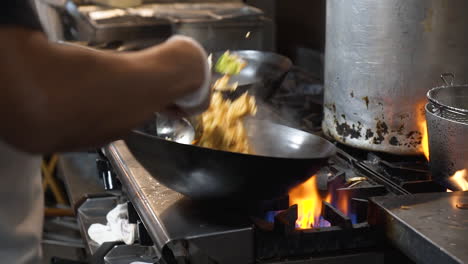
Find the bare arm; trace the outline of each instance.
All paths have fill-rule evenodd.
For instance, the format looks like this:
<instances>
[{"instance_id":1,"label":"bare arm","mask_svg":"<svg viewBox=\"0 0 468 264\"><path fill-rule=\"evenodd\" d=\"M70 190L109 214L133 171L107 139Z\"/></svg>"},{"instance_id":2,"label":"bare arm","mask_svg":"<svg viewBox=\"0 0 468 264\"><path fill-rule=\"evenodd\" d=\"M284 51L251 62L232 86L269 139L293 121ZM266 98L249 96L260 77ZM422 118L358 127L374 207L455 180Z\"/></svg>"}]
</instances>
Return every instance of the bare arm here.
<instances>
[{"instance_id":1,"label":"bare arm","mask_svg":"<svg viewBox=\"0 0 468 264\"><path fill-rule=\"evenodd\" d=\"M203 58L190 44L180 41L161 45L141 52L122 54L101 53L49 43L42 33L13 27L0 29L0 138L22 150L35 153L70 150L75 148L93 146L123 136L131 129L151 117L153 112L163 110L169 106L178 98L197 89L203 81Z\"/></svg>"}]
</instances>

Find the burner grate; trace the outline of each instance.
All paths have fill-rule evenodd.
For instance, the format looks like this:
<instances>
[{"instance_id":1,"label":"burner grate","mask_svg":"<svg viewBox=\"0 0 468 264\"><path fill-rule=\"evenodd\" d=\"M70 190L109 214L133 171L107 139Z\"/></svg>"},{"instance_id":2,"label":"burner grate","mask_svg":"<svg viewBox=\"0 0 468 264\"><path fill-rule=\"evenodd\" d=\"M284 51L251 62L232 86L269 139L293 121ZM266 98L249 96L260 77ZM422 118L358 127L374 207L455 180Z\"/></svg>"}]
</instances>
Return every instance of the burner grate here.
<instances>
[{"instance_id":1,"label":"burner grate","mask_svg":"<svg viewBox=\"0 0 468 264\"><path fill-rule=\"evenodd\" d=\"M259 261L263 261L275 259L281 259L330 253L342 252L347 250L368 249L376 247L378 240L376 230L365 223L352 224L351 219L343 214L329 203L323 202L323 215L325 219L333 225L331 227L308 229L296 229L295 224L297 217L297 207L293 206L282 212L276 215L274 223L268 223L257 219L255 235L256 243L256 256Z\"/></svg>"}]
</instances>

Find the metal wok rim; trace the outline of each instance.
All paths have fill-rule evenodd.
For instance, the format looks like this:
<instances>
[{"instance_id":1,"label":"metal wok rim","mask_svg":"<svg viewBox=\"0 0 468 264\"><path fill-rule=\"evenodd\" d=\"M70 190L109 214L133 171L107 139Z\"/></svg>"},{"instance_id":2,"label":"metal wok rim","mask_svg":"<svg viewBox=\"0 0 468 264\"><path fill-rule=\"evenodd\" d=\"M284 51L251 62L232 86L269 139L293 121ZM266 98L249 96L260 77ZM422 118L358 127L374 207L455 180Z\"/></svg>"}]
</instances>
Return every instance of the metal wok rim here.
<instances>
[{"instance_id":1,"label":"metal wok rim","mask_svg":"<svg viewBox=\"0 0 468 264\"><path fill-rule=\"evenodd\" d=\"M242 49L240 50L231 50L229 51L233 54L259 54L263 56L268 57L274 58L275 61L283 61L285 65L284 66L292 67L292 61L287 57L277 53L269 51L254 50L246 49ZM212 53L214 54L212 55L218 56L222 55L225 51L217 51Z\"/></svg>"},{"instance_id":2,"label":"metal wok rim","mask_svg":"<svg viewBox=\"0 0 468 264\"><path fill-rule=\"evenodd\" d=\"M135 129L131 132L141 136L152 139L166 142L170 144L176 144L180 145L199 149L205 151L223 153L227 155L233 155L247 157L264 158L280 160L298 160L296 161L305 160L309 160L330 158L332 156L336 154L336 146L329 141L319 136L306 132L302 130L293 128L279 124L273 123L274 125L296 130L300 131L300 132L308 134L319 139L325 144L326 144L330 147L321 154L315 156L307 157L281 157L262 155L247 154L236 152L227 151L208 148L190 144L185 144L161 138L155 135L152 135L142 131Z\"/></svg>"}]
</instances>

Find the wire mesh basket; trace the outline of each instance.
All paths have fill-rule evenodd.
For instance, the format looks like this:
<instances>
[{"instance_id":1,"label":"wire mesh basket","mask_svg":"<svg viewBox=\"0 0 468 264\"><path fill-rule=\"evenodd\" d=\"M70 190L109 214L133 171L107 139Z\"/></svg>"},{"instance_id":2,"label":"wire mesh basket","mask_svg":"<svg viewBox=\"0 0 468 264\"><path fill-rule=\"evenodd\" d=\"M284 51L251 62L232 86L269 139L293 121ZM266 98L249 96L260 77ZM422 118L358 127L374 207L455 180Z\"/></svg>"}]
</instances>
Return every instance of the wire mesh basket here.
<instances>
[{"instance_id":1,"label":"wire mesh basket","mask_svg":"<svg viewBox=\"0 0 468 264\"><path fill-rule=\"evenodd\" d=\"M445 82L446 86L437 87L430 90L427 94L427 96L430 102L428 106L428 110L434 114L443 118L453 121L461 123L468 124L468 85L453 85L454 75L452 74L443 74L441 77L444 82ZM448 77L451 77L450 81L449 81Z\"/></svg>"}]
</instances>

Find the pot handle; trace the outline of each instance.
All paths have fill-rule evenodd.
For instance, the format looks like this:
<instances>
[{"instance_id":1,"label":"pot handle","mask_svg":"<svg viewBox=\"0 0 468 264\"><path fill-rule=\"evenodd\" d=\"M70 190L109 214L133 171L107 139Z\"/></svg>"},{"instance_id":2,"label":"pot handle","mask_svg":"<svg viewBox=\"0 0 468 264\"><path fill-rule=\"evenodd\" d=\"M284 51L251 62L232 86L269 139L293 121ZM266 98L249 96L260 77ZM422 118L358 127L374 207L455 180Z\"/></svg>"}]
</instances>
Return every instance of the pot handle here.
<instances>
[{"instance_id":1,"label":"pot handle","mask_svg":"<svg viewBox=\"0 0 468 264\"><path fill-rule=\"evenodd\" d=\"M452 86L454 85L455 75L452 73L445 73L441 74L440 78L441 78L445 85L446 86Z\"/></svg>"}]
</instances>

